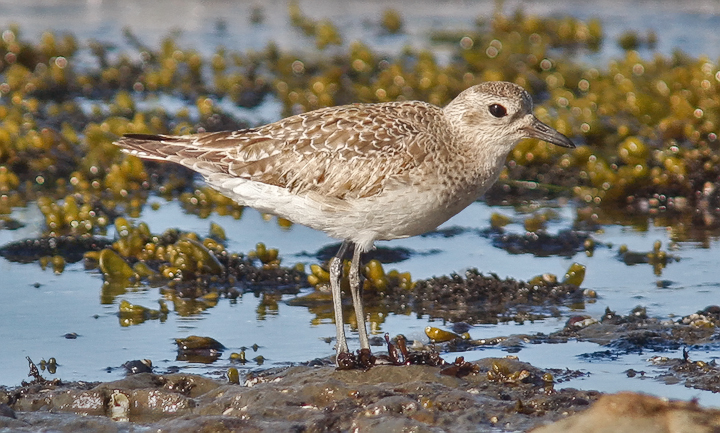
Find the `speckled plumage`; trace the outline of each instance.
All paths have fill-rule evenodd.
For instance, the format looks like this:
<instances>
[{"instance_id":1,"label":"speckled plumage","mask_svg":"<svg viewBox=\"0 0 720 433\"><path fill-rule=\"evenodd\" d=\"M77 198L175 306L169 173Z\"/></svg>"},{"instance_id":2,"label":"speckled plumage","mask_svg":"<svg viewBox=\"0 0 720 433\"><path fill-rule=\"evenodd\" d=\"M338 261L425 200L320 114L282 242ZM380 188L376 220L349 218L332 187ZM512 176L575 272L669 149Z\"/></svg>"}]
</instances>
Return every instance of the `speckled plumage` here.
<instances>
[{"instance_id":1,"label":"speckled plumage","mask_svg":"<svg viewBox=\"0 0 720 433\"><path fill-rule=\"evenodd\" d=\"M444 108L417 101L351 105L326 108L290 117L271 124L245 130L177 136L129 134L116 143L129 153L143 158L176 162L201 173L208 184L238 202L326 232L332 236L356 245L356 255L371 248L374 242L417 235L434 229L478 198L495 182L511 149L522 138L535 137L566 147L574 147L568 139L537 120L532 114L532 99L521 87L505 82L488 82L468 88ZM361 346L367 347L361 334Z\"/></svg>"}]
</instances>

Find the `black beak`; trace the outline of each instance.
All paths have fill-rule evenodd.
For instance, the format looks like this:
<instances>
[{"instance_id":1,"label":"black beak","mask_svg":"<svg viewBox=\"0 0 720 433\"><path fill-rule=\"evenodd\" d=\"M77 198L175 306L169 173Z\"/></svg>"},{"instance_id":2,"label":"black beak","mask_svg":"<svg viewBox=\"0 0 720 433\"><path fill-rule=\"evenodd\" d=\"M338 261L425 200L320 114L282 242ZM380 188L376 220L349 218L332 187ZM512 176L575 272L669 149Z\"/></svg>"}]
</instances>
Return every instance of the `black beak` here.
<instances>
[{"instance_id":1,"label":"black beak","mask_svg":"<svg viewBox=\"0 0 720 433\"><path fill-rule=\"evenodd\" d=\"M532 123L524 130L528 138L535 138L566 148L574 148L576 147L570 139L556 130L541 122L537 118L533 117Z\"/></svg>"}]
</instances>

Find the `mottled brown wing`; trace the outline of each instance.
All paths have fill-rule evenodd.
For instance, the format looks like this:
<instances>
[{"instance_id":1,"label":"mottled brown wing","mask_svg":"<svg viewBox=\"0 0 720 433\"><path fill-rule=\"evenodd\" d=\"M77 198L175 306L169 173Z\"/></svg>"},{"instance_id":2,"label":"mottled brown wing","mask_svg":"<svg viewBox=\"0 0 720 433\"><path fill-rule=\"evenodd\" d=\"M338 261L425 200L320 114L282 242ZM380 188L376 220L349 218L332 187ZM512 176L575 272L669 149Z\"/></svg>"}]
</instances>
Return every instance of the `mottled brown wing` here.
<instances>
[{"instance_id":1,"label":"mottled brown wing","mask_svg":"<svg viewBox=\"0 0 720 433\"><path fill-rule=\"evenodd\" d=\"M144 158L173 161L189 167L205 175L219 172L287 188L296 193L311 191L328 197L345 198L369 197L380 192L389 179L403 181L407 172L420 163L434 145L430 137L437 136L438 123L442 116L440 109L429 104L412 103L362 104L322 109L290 117L261 127L230 132L203 133L186 136L156 136L133 134L124 137L116 143L131 153Z\"/></svg>"}]
</instances>

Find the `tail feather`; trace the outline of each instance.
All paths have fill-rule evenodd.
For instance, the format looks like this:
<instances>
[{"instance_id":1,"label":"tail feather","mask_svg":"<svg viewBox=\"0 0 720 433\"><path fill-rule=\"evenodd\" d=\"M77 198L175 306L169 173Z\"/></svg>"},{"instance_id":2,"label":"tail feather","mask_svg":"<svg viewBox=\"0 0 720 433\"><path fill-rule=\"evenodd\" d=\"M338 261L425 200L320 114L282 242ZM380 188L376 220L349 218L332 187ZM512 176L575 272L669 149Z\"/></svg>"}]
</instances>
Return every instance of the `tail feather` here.
<instances>
[{"instance_id":1,"label":"tail feather","mask_svg":"<svg viewBox=\"0 0 720 433\"><path fill-rule=\"evenodd\" d=\"M139 134L126 134L113 144L120 146L124 152L144 159L155 160L166 160L168 156L176 154L186 148L182 137L165 135Z\"/></svg>"},{"instance_id":2,"label":"tail feather","mask_svg":"<svg viewBox=\"0 0 720 433\"><path fill-rule=\"evenodd\" d=\"M177 139L177 136L162 135L152 134L133 133L129 134L124 134L122 139L127 139L149 141L159 141Z\"/></svg>"}]
</instances>

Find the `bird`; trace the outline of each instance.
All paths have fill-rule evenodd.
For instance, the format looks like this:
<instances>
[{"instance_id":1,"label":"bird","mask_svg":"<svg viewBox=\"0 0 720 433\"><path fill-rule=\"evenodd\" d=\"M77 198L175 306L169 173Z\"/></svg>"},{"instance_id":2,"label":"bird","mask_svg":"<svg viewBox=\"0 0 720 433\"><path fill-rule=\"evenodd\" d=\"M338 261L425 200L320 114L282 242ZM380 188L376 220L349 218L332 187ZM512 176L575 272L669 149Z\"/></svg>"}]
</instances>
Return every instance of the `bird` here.
<instances>
[{"instance_id":1,"label":"bird","mask_svg":"<svg viewBox=\"0 0 720 433\"><path fill-rule=\"evenodd\" d=\"M410 237L431 231L481 197L497 180L509 153L521 139L534 138L565 148L576 147L569 138L537 119L533 114L533 100L528 92L514 83L499 81L478 83L464 90L443 108L423 101L401 101L333 106L294 115L266 125L241 130L177 135L127 134L114 143L125 152L143 159L178 163L201 174L207 184L238 203L324 232L342 241L339 251L328 263L336 329L336 366L349 368L355 358L348 350L343 318L341 293L342 261L349 248L353 249L348 278L360 345L359 355L370 353L359 273L361 255L373 248L376 241Z\"/></svg>"}]
</instances>

